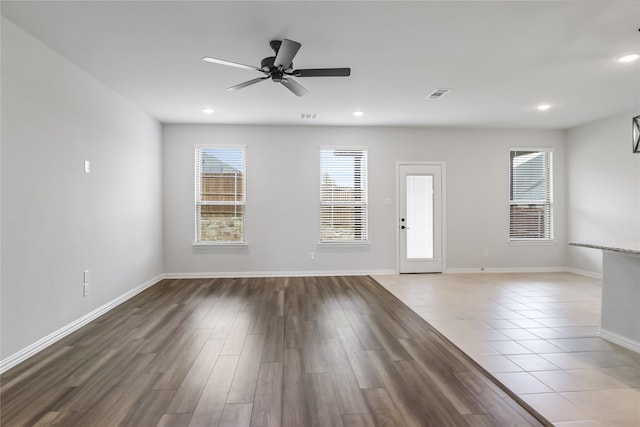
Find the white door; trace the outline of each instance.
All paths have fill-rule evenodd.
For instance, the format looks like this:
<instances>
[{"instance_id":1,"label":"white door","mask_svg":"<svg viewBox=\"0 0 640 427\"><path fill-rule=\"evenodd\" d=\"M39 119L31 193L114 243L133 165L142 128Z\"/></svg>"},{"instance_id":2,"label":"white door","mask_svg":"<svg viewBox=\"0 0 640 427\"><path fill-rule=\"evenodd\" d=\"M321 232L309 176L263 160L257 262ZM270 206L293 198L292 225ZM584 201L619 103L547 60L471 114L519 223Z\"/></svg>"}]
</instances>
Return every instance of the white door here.
<instances>
[{"instance_id":1,"label":"white door","mask_svg":"<svg viewBox=\"0 0 640 427\"><path fill-rule=\"evenodd\" d=\"M442 181L443 165L431 163L398 163L399 196L398 194L399 207L398 230L399 236L399 273L423 273L442 272L443 265L442 256Z\"/></svg>"}]
</instances>

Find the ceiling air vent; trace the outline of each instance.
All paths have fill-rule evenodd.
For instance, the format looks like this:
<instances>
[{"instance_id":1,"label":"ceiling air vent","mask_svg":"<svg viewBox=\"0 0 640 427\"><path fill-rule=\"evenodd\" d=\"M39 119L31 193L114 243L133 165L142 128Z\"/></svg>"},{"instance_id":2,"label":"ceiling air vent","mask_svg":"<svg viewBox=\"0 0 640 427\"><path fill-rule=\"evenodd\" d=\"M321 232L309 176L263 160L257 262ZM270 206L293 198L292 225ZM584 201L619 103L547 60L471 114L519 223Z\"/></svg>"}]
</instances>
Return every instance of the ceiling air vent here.
<instances>
[{"instance_id":1,"label":"ceiling air vent","mask_svg":"<svg viewBox=\"0 0 640 427\"><path fill-rule=\"evenodd\" d=\"M300 118L304 120L309 120L316 119L317 117L317 113L301 113Z\"/></svg>"},{"instance_id":2,"label":"ceiling air vent","mask_svg":"<svg viewBox=\"0 0 640 427\"><path fill-rule=\"evenodd\" d=\"M432 93L428 95L426 99L439 99L450 91L450 89L441 88L439 89L435 89Z\"/></svg>"}]
</instances>

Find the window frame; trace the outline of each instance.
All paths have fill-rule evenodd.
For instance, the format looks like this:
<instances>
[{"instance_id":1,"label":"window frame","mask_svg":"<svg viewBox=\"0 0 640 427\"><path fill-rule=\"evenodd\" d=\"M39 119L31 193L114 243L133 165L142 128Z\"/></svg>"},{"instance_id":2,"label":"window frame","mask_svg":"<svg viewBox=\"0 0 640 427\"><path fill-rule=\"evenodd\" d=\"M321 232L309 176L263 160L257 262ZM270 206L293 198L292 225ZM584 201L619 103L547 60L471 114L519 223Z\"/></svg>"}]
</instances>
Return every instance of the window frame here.
<instances>
[{"instance_id":1,"label":"window frame","mask_svg":"<svg viewBox=\"0 0 640 427\"><path fill-rule=\"evenodd\" d=\"M369 245L368 217L369 215L368 190L368 174L369 167L368 154L368 147L364 146L321 146L318 148L319 158L319 240L319 245ZM323 151L340 152L360 152L364 160L359 181L360 185L359 194L360 200L356 203L355 198L351 201L337 202L336 201L330 202L323 200L323 188L324 176L326 169L323 165ZM339 239L335 238L331 239L324 237L324 229L323 212L326 207L348 207L351 206L358 207L364 211L359 213L359 217L361 221L360 230L361 238L357 239ZM352 225L356 230L357 224L356 217ZM355 183L356 178L355 175L353 178Z\"/></svg>"},{"instance_id":2,"label":"window frame","mask_svg":"<svg viewBox=\"0 0 640 427\"><path fill-rule=\"evenodd\" d=\"M246 233L246 204L247 199L246 194L247 170L246 159L246 145L205 144L194 145L194 239L193 246L247 246ZM202 151L207 149L212 150L236 150L241 151L242 167L242 183L240 189L235 191L233 202L225 203L224 201L208 202L201 200L201 172L200 164ZM202 240L200 222L201 206L242 206L242 217L241 236L239 240ZM238 192L242 195L242 200L237 199Z\"/></svg>"},{"instance_id":3,"label":"window frame","mask_svg":"<svg viewBox=\"0 0 640 427\"><path fill-rule=\"evenodd\" d=\"M508 227L507 231L508 239L511 245L542 245L555 243L555 225L554 188L554 148L538 147L533 148L529 147L517 147L509 149L508 156ZM545 199L515 200L513 197L513 173L512 152L521 152L544 153L549 156L546 161L548 164L546 169L547 173L543 178L547 181L545 184L548 189L548 197ZM549 212L547 216L550 224L539 231L544 237L513 237L512 230L512 207L519 205L529 206L534 205L543 205L543 209L547 208Z\"/></svg>"}]
</instances>

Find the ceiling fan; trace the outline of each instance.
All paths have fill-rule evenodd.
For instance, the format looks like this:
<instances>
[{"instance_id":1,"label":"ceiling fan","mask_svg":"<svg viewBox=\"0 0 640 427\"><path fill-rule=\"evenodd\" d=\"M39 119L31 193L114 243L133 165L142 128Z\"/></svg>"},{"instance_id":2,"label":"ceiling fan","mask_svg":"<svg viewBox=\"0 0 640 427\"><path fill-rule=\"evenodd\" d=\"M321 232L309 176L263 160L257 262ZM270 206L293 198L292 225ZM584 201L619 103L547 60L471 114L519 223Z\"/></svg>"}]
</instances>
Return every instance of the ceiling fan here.
<instances>
[{"instance_id":1,"label":"ceiling fan","mask_svg":"<svg viewBox=\"0 0 640 427\"><path fill-rule=\"evenodd\" d=\"M253 79L228 88L229 91L236 90L270 79L274 82L279 83L298 96L302 96L310 92L291 77L345 77L350 75L350 68L326 68L304 69L293 69L293 59L301 47L300 43L287 39L281 40L273 40L269 43L276 55L262 59L260 67L251 66L212 57L204 57L203 61L240 68L255 70L264 74L264 76Z\"/></svg>"}]
</instances>

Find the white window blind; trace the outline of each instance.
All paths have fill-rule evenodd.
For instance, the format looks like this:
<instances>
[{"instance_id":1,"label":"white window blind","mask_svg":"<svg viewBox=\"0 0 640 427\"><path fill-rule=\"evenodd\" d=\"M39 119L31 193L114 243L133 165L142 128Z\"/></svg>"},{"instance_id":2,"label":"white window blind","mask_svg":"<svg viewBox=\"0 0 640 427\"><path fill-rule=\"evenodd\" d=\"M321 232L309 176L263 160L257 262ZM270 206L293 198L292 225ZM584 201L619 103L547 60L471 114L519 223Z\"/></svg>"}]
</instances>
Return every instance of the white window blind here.
<instances>
[{"instance_id":1,"label":"white window blind","mask_svg":"<svg viewBox=\"0 0 640 427\"><path fill-rule=\"evenodd\" d=\"M553 240L552 163L552 152L546 151L510 150L510 227L509 232L511 240Z\"/></svg>"},{"instance_id":2,"label":"white window blind","mask_svg":"<svg viewBox=\"0 0 640 427\"><path fill-rule=\"evenodd\" d=\"M195 187L196 243L239 243L244 242L244 226L246 195L245 147L206 146L195 148Z\"/></svg>"},{"instance_id":3,"label":"white window blind","mask_svg":"<svg viewBox=\"0 0 640 427\"><path fill-rule=\"evenodd\" d=\"M320 147L320 208L321 212L320 231L320 242L366 242L368 238L367 215L367 148L342 148Z\"/></svg>"}]
</instances>

